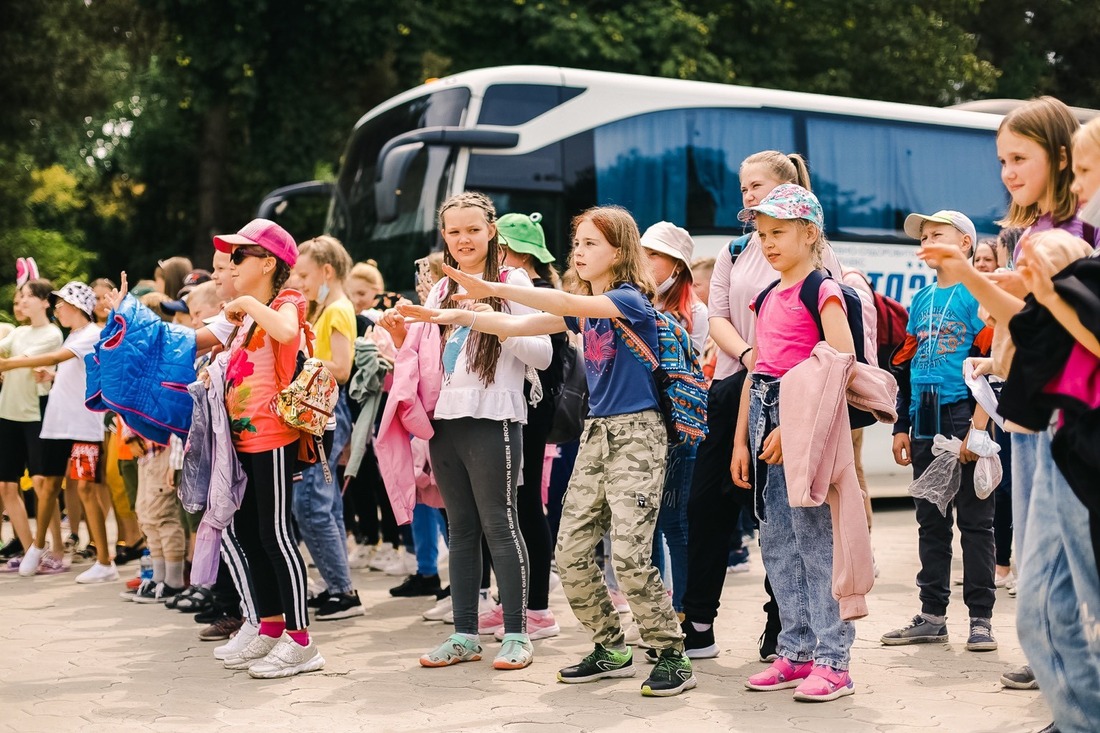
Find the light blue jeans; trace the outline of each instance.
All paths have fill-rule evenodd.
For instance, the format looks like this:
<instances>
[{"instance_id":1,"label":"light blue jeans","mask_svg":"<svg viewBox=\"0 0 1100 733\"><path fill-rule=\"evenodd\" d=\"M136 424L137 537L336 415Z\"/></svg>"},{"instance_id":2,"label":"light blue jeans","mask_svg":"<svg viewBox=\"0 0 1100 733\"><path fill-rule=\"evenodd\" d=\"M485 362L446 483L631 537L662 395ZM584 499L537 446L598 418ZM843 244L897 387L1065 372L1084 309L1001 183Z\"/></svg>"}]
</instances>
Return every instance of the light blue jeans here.
<instances>
[{"instance_id":1,"label":"light blue jeans","mask_svg":"<svg viewBox=\"0 0 1100 733\"><path fill-rule=\"evenodd\" d=\"M1013 535L1016 552L1017 575L1021 575L1024 562L1025 532L1027 525L1029 505L1032 492L1032 486L1036 471L1036 457L1040 436L1032 434L1011 433L1011 478ZM1049 437L1046 443L1049 449Z\"/></svg>"},{"instance_id":2,"label":"light blue jeans","mask_svg":"<svg viewBox=\"0 0 1100 733\"><path fill-rule=\"evenodd\" d=\"M839 605L832 593L833 532L830 508L826 504L816 507L790 507L783 466L758 462L756 475L762 558L778 604L782 629L778 637L777 653L796 663L810 661L839 670L847 670L850 662L850 651L854 638L854 625L840 619ZM750 393L749 420L750 456L759 456L765 438L779 423L779 381L764 381L754 375Z\"/></svg>"},{"instance_id":3,"label":"light blue jeans","mask_svg":"<svg viewBox=\"0 0 1100 733\"><path fill-rule=\"evenodd\" d=\"M1020 642L1053 714L1058 729L1064 733L1100 730L1100 583L1089 531L1089 513L1078 499L1056 466L1050 453L1051 435L1046 431L1037 437L1037 462L1028 514L1028 534L1022 553L1025 570L1020 577L1018 589L1017 626Z\"/></svg>"},{"instance_id":4,"label":"light blue jeans","mask_svg":"<svg viewBox=\"0 0 1100 733\"><path fill-rule=\"evenodd\" d=\"M322 464L318 462L307 467L302 473L302 481L294 488L292 508L296 523L313 560L330 594L349 593L353 588L348 564L342 494L337 483L336 462L350 436L350 415L345 396L342 392L336 410L337 421L331 449L327 455L332 477L332 482L325 482Z\"/></svg>"},{"instance_id":5,"label":"light blue jeans","mask_svg":"<svg viewBox=\"0 0 1100 733\"><path fill-rule=\"evenodd\" d=\"M446 538L446 524L439 509L423 504L417 503L414 508L411 526L411 532L417 564L417 574L427 577L438 575L439 538L441 534Z\"/></svg>"},{"instance_id":6,"label":"light blue jeans","mask_svg":"<svg viewBox=\"0 0 1100 733\"><path fill-rule=\"evenodd\" d=\"M683 596L687 585L688 563L688 505L697 449L697 446L682 444L669 448L663 496L657 522L657 532L654 551L654 565L664 574L664 563L661 536L667 545L671 570L672 603L677 612L683 612Z\"/></svg>"}]
</instances>

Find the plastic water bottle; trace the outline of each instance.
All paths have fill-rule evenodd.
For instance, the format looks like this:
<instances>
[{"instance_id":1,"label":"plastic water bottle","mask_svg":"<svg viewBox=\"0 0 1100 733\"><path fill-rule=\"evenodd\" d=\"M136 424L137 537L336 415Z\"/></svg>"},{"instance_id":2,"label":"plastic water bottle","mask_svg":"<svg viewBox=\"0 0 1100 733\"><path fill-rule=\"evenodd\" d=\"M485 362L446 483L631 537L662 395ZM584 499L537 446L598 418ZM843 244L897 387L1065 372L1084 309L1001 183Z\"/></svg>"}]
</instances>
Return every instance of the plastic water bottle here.
<instances>
[{"instance_id":1,"label":"plastic water bottle","mask_svg":"<svg viewBox=\"0 0 1100 733\"><path fill-rule=\"evenodd\" d=\"M153 565L149 550L144 549L140 558L140 577L143 584L147 582L152 582L153 578Z\"/></svg>"}]
</instances>

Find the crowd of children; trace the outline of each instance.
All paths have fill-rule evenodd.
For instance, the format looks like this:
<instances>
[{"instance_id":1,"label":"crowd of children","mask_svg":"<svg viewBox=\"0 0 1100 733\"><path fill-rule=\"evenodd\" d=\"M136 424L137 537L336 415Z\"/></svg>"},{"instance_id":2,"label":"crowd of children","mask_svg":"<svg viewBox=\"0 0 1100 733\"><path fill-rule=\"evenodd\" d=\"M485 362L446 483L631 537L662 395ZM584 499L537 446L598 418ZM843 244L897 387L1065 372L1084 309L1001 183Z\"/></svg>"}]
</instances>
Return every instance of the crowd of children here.
<instances>
[{"instance_id":1,"label":"crowd of children","mask_svg":"<svg viewBox=\"0 0 1100 733\"><path fill-rule=\"evenodd\" d=\"M536 659L535 641L559 633L547 596L558 580L573 612L592 637L593 651L556 675L567 684L636 675L632 643L648 646L643 696L676 695L697 686L692 661L718 655L713 632L725 573L746 561L743 531L758 528L768 601L758 650L767 667L744 681L750 691L792 690L797 701L829 701L856 691L851 646L874 579L870 509L859 465L863 427L876 420L894 423L893 458L912 467L919 539L918 614L880 639L883 645L947 642L953 527L961 534L967 651L996 650L993 618L997 586L1019 592L1018 632L1030 664L1004 673L1005 686L1041 689L1056 717L1050 730L1095 730L1100 724L1100 580L1096 564L1100 504L1089 478L1095 451L1080 451L1100 396L1091 391L1100 348L1097 218L1081 210L1100 199L1100 120L1082 127L1059 101L1041 97L1009 113L997 133L998 158L1011 203L1001 240L980 240L972 220L946 202L939 212L911 212L903 227L937 277L911 300L906 341L878 365L874 295L833 253L807 164L797 155L764 150L742 161L740 180L747 232L712 260L695 261L691 233L668 221L641 231L629 211L597 206L574 217L567 271L559 278L537 212L498 213L488 196L468 191L448 198L437 212L443 254L418 263L418 304L388 292L374 262L355 264L339 241L324 235L298 245L284 229L264 219L213 240L211 273L173 257L131 292L106 280L54 287L21 259L14 311L20 325L0 339L0 435L9 448L0 461L0 496L14 535L1 550L6 571L24 576L66 572L72 562L92 561L77 583L118 582L118 565L142 558L142 572L122 597L202 614L217 658L256 677L282 677L321 669L326 662L307 631L308 622L363 615L350 570L369 566L405 578L392 595L432 597L426 618L454 623L454 632L418 659L425 668L481 660L484 634L499 639L493 667L520 670ZM122 404L106 417L85 407L86 385L106 318L147 318L149 308L160 317L149 328L191 329L194 402L205 434L148 435ZM342 387L322 436L308 438L269 407L309 355ZM676 427L675 381L644 358L671 349L708 378L706 430L690 438ZM554 432L580 368L587 388L587 411L563 501L547 500ZM185 463L206 450L213 473L197 487ZM987 486L995 445L1000 444L1000 486ZM83 520L90 541L83 551L69 536ZM108 545L107 516L114 511L119 544ZM439 581L443 551L449 552L449 587ZM310 579L302 543L322 581ZM153 338L139 346L163 361Z\"/></svg>"}]
</instances>

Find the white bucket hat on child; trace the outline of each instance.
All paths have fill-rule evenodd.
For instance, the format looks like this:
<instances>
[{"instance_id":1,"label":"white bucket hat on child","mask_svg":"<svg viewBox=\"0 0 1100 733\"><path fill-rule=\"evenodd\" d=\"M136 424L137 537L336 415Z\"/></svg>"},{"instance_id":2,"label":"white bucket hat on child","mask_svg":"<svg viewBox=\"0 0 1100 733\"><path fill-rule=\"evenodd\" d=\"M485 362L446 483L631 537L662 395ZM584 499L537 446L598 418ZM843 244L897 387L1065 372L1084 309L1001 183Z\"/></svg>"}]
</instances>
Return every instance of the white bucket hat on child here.
<instances>
[{"instance_id":1,"label":"white bucket hat on child","mask_svg":"<svg viewBox=\"0 0 1100 733\"><path fill-rule=\"evenodd\" d=\"M694 243L689 233L684 229L666 221L661 221L650 226L641 237L641 244L644 248L664 254L683 263L689 272L694 250Z\"/></svg>"}]
</instances>

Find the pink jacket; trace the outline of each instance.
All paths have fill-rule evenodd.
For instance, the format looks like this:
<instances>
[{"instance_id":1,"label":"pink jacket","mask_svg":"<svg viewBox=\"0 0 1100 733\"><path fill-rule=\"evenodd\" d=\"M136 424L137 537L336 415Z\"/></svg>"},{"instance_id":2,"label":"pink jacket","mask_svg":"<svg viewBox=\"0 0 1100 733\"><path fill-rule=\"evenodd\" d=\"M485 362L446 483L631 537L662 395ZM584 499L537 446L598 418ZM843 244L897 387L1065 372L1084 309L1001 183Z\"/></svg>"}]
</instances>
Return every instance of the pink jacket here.
<instances>
[{"instance_id":1,"label":"pink jacket","mask_svg":"<svg viewBox=\"0 0 1100 733\"><path fill-rule=\"evenodd\" d=\"M834 547L833 564L833 593L839 602L841 617L846 620L862 619L868 612L865 596L874 584L872 552L862 493L857 480L847 407L849 403L873 413L879 421L893 423L897 418L895 403L897 384L890 372L855 362L855 355L839 353L823 340L814 349L810 357L792 369L783 377L779 403L784 468L790 505L794 507L810 507L828 503L831 509Z\"/></svg>"},{"instance_id":2,"label":"pink jacket","mask_svg":"<svg viewBox=\"0 0 1100 733\"><path fill-rule=\"evenodd\" d=\"M406 338L396 357L393 382L374 444L379 467L398 525L411 523L413 509L417 501L417 486L411 437L429 440L435 433L430 421L438 399L442 378L442 367L439 332L435 324L416 323L409 326ZM425 496L420 500L433 506L442 506L436 490L436 497Z\"/></svg>"}]
</instances>

